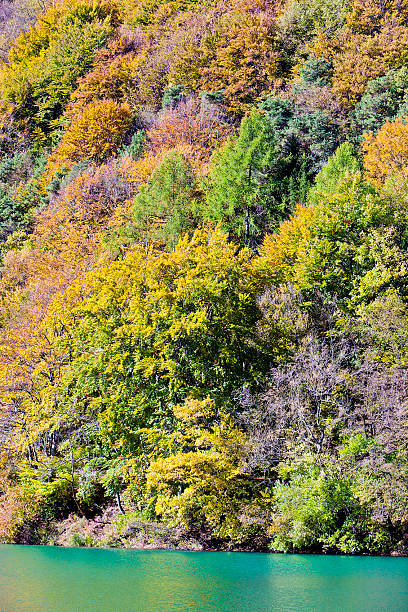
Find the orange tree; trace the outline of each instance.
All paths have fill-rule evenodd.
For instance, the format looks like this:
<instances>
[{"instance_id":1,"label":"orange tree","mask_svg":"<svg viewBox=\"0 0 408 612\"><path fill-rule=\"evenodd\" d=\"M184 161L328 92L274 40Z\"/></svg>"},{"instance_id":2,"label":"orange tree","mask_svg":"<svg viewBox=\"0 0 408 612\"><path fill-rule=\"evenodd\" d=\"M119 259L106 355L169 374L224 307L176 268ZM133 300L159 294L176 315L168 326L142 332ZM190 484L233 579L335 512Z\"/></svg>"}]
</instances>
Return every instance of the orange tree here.
<instances>
[{"instance_id":1,"label":"orange tree","mask_svg":"<svg viewBox=\"0 0 408 612\"><path fill-rule=\"evenodd\" d=\"M393 121L387 121L380 129L376 135L370 133L365 135L365 140L362 145L364 153L364 166L368 176L373 183L377 185L381 185L387 177L396 174L401 174L406 176L408 171L408 126L405 119L398 118Z\"/></svg>"}]
</instances>

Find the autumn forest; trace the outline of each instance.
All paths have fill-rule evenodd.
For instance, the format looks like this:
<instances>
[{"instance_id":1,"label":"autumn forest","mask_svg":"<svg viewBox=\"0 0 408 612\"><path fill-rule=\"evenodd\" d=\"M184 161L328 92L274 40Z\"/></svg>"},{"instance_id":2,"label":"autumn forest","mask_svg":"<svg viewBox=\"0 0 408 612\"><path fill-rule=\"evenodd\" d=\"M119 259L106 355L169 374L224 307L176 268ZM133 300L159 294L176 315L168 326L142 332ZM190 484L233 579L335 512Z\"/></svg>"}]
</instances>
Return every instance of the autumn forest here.
<instances>
[{"instance_id":1,"label":"autumn forest","mask_svg":"<svg viewBox=\"0 0 408 612\"><path fill-rule=\"evenodd\" d=\"M67 544L87 546L130 546L138 525L157 534L171 547L254 551L407 554L408 542L408 0L2 0L0 12L0 543L58 544L62 527L71 529ZM110 526L101 538L85 529L99 521Z\"/></svg>"}]
</instances>

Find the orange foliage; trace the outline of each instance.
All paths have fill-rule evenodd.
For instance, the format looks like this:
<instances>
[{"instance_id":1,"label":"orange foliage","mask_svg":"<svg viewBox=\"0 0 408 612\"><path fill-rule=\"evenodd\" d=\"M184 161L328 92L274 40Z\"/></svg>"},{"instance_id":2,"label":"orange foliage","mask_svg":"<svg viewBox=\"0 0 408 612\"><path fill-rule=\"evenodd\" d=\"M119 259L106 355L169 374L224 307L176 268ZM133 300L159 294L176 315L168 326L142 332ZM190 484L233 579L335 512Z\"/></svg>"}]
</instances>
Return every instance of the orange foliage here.
<instances>
[{"instance_id":1,"label":"orange foliage","mask_svg":"<svg viewBox=\"0 0 408 612\"><path fill-rule=\"evenodd\" d=\"M0 291L3 318L8 318L6 326L0 334L0 377L2 384L0 389L3 405L16 414L22 414L21 421L24 430L24 418L30 418L40 432L44 422L49 424L54 402L52 394L44 396L46 386L49 393L60 369L65 362L67 356L56 348L55 341L61 330L57 324L46 329L42 325L43 318L54 295L69 286L75 279L83 276L100 261L110 256L103 249L101 238L117 206L134 196L137 184L128 178L129 164L114 160L98 168L92 167L69 183L38 216L30 241L23 250L9 251L4 258ZM31 442L24 437L20 428L16 428L16 440L21 448ZM30 414L35 404L35 397L43 407L43 414ZM38 380L44 380L44 389L38 384Z\"/></svg>"},{"instance_id":2,"label":"orange foliage","mask_svg":"<svg viewBox=\"0 0 408 612\"><path fill-rule=\"evenodd\" d=\"M387 0L379 2L378 0L353 0L350 7L350 11L347 17L347 26L354 32L369 34L379 31L385 25L400 26L405 25L408 17L408 0Z\"/></svg>"},{"instance_id":3,"label":"orange foliage","mask_svg":"<svg viewBox=\"0 0 408 612\"><path fill-rule=\"evenodd\" d=\"M274 41L274 15L263 5L264 11L257 5L257 12L251 12L251 3L238 3L237 7L229 13L221 17L211 33L205 31L201 40L191 42L176 49L170 75L173 80L184 85L187 92L223 90L229 111L239 115L245 112L260 94L272 88L277 68L278 56Z\"/></svg>"},{"instance_id":4,"label":"orange foliage","mask_svg":"<svg viewBox=\"0 0 408 612\"><path fill-rule=\"evenodd\" d=\"M86 160L99 162L108 158L116 152L123 140L124 136L130 125L132 117L132 113L128 104L119 104L113 100L105 99L90 103L80 110L78 114L71 117L72 122L65 131L61 140L49 159L45 173L44 186L48 183L56 172L63 168L70 169L77 161Z\"/></svg>"},{"instance_id":5,"label":"orange foliage","mask_svg":"<svg viewBox=\"0 0 408 612\"><path fill-rule=\"evenodd\" d=\"M176 108L164 110L159 116L157 121L149 131L147 136L152 150L156 153L167 151L176 148L185 154L195 167L208 162L214 148L220 146L232 132L232 127L226 121L222 112L215 106L190 99L185 102L178 104Z\"/></svg>"},{"instance_id":6,"label":"orange foliage","mask_svg":"<svg viewBox=\"0 0 408 612\"><path fill-rule=\"evenodd\" d=\"M408 130L408 117L403 120L400 117L393 121L387 121L381 128L375 137L372 133L365 135L365 141L363 142L364 160L364 166L368 176L373 183L380 186L388 176L396 174L401 174L408 177Z\"/></svg>"},{"instance_id":7,"label":"orange foliage","mask_svg":"<svg viewBox=\"0 0 408 612\"><path fill-rule=\"evenodd\" d=\"M362 33L354 34L349 30L345 30L336 40L329 40L325 35L321 35L316 41L313 48L313 52L316 56L320 56L332 61L333 67L332 89L335 94L349 106L354 105L364 92L369 81L382 75L389 69L400 66L408 59L408 26L393 26L388 24L378 32L368 35Z\"/></svg>"},{"instance_id":8,"label":"orange foliage","mask_svg":"<svg viewBox=\"0 0 408 612\"><path fill-rule=\"evenodd\" d=\"M146 45L134 65L136 85L135 90L135 105L146 105L156 110L160 108L163 91L169 84L182 84L187 94L197 94L203 91L223 90L229 110L242 115L259 95L271 89L276 72L278 55L275 43L275 21L274 6L267 0L221 0L207 4L204 11L201 2L181 7L174 2L164 3L155 11L154 16L146 28ZM125 10L130 11L129 20L140 17L141 2L133 6L127 2Z\"/></svg>"},{"instance_id":9,"label":"orange foliage","mask_svg":"<svg viewBox=\"0 0 408 612\"><path fill-rule=\"evenodd\" d=\"M98 168L92 167L71 181L51 203L38 215L32 236L24 249L11 251L5 255L3 263L3 273L0 283L0 296L7 295L7 305L3 298L3 309L7 308L10 313L18 313L26 303L32 315L41 319L43 307L54 293L64 287L75 278L88 271L103 254L100 237L115 209L134 196L137 188L137 181L130 175L129 163L114 160Z\"/></svg>"},{"instance_id":10,"label":"orange foliage","mask_svg":"<svg viewBox=\"0 0 408 612\"><path fill-rule=\"evenodd\" d=\"M94 69L78 80L78 87L72 94L70 103L65 114L69 119L73 119L79 110L95 100L112 99L119 103L130 102L131 91L134 84L133 67L132 62L136 56L135 52L142 43L122 36L113 40L104 48L97 53L94 62Z\"/></svg>"}]
</instances>

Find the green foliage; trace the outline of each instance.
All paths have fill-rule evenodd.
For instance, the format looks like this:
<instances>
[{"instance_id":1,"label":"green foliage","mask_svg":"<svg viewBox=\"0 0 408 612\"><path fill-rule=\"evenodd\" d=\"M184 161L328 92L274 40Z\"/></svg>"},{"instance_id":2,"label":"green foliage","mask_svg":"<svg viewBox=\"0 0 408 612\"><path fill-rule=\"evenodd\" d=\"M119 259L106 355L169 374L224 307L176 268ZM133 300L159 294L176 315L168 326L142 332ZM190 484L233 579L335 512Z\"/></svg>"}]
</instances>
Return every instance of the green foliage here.
<instances>
[{"instance_id":1,"label":"green foliage","mask_svg":"<svg viewBox=\"0 0 408 612\"><path fill-rule=\"evenodd\" d=\"M340 185L346 176L357 176L361 171L361 166L356 156L355 149L350 143L346 142L340 146L330 158L327 164L316 177L314 186L310 191L308 195L308 200L315 205L318 201L319 193L334 194L337 192Z\"/></svg>"},{"instance_id":2,"label":"green foliage","mask_svg":"<svg viewBox=\"0 0 408 612\"><path fill-rule=\"evenodd\" d=\"M305 111L302 107L298 107L289 100L270 97L260 107L265 110L271 128L277 138L277 145L283 153L282 157L286 158L286 172L295 172L302 159L302 154L307 151L308 172L313 176L319 171L339 144L339 127L328 112L318 109L311 112Z\"/></svg>"},{"instance_id":3,"label":"green foliage","mask_svg":"<svg viewBox=\"0 0 408 612\"><path fill-rule=\"evenodd\" d=\"M204 218L222 222L224 227L247 246L255 246L266 229L277 225L284 214L284 207L278 196L279 183L276 168L278 161L277 148L274 137L264 116L259 112L254 112L243 120L237 140L228 142L220 152L214 156L209 186L207 192Z\"/></svg>"},{"instance_id":4,"label":"green foliage","mask_svg":"<svg viewBox=\"0 0 408 612\"><path fill-rule=\"evenodd\" d=\"M14 118L18 124L29 127L35 138L41 142L46 142L50 132L60 126L58 120L76 85L77 79L91 67L93 58L96 52L106 41L112 32L111 20L108 14L102 20L98 11L84 5L84 11L79 4L59 25L57 15L50 14L55 21L47 30L47 22L41 22L42 31L35 29L22 37L4 68L3 83L3 93L5 100L13 105Z\"/></svg>"},{"instance_id":5,"label":"green foliage","mask_svg":"<svg viewBox=\"0 0 408 612\"><path fill-rule=\"evenodd\" d=\"M321 58L317 58L313 56L310 56L305 64L303 64L299 70L299 73L304 83L315 85L321 87L329 84L332 67L331 63Z\"/></svg>"},{"instance_id":6,"label":"green foliage","mask_svg":"<svg viewBox=\"0 0 408 612\"><path fill-rule=\"evenodd\" d=\"M387 364L394 364L403 365L407 362L408 356L406 352L408 337L408 317L407 308L405 302L394 288L382 293L367 305L361 306L358 310L359 319L357 321L358 327L378 359Z\"/></svg>"},{"instance_id":7,"label":"green foliage","mask_svg":"<svg viewBox=\"0 0 408 612\"><path fill-rule=\"evenodd\" d=\"M302 459L290 465L282 465L280 471L283 482L278 482L274 488L275 510L271 529L273 549L279 551L315 550L336 551L348 554L361 552L368 549L372 552L388 551L389 541L386 530L371 516L368 506L359 498L358 491L350 474L341 470L341 461L334 462L328 458L304 455ZM343 458L346 457L352 463L356 455L366 448L366 442L363 436L352 440L342 452Z\"/></svg>"},{"instance_id":8,"label":"green foliage","mask_svg":"<svg viewBox=\"0 0 408 612\"><path fill-rule=\"evenodd\" d=\"M34 209L39 207L41 201L38 192L38 183L37 178L44 167L45 159L41 158L34 159L26 153L18 153L13 157L4 159L0 164L0 236L2 240L14 232L29 229Z\"/></svg>"},{"instance_id":9,"label":"green foliage","mask_svg":"<svg viewBox=\"0 0 408 612\"><path fill-rule=\"evenodd\" d=\"M352 116L352 132L357 141L361 141L363 137L364 133L371 132L376 133L381 126L388 120L391 120L398 116L407 116L408 70L404 67L398 70L392 69L382 76L369 82L363 96L356 106Z\"/></svg>"},{"instance_id":10,"label":"green foliage","mask_svg":"<svg viewBox=\"0 0 408 612\"><path fill-rule=\"evenodd\" d=\"M124 156L128 155L134 159L140 158L143 154L145 146L145 142L146 136L145 130L141 129L134 132L132 136L131 141L128 145L123 146L118 152L119 156Z\"/></svg>"},{"instance_id":11,"label":"green foliage","mask_svg":"<svg viewBox=\"0 0 408 612\"><path fill-rule=\"evenodd\" d=\"M407 69L408 1L288 0L271 8L269 0L123 0L62 0L37 17L38 1L15 0L15 16L27 5L28 18L1 26L0 205L0 541L11 542L35 532L36 542L49 522L75 512L80 516L71 544L85 546L97 544L86 531L84 515L126 508L123 530L133 516L170 523L166 528L211 547L376 554L408 551L407 361L408 315Z\"/></svg>"},{"instance_id":12,"label":"green foliage","mask_svg":"<svg viewBox=\"0 0 408 612\"><path fill-rule=\"evenodd\" d=\"M155 170L147 186L143 187L135 199L133 209L134 222L133 223L135 235L140 239L149 239L155 241L163 241L172 249L181 236L194 227L194 214L196 207L195 201L198 196L196 179L188 160L177 152L169 152L161 163Z\"/></svg>"},{"instance_id":13,"label":"green foliage","mask_svg":"<svg viewBox=\"0 0 408 612\"><path fill-rule=\"evenodd\" d=\"M75 413L82 410L101 413L101 423L110 442L116 448L135 450L143 437L143 427L158 425L164 430L171 422L170 407L189 396L198 398L209 395L218 401L228 398L231 391L244 383L253 384L259 381L268 363L267 357L254 342L252 330L258 315L255 298L248 285L249 252L243 250L236 254L236 247L228 243L225 235L218 229L212 231L197 230L189 240L187 236L178 243L173 253L153 253L150 248L136 247L122 259L89 276L88 300L81 304L73 304L65 324L72 331L61 342L72 357L62 385L65 390L64 403L68 402Z\"/></svg>"},{"instance_id":14,"label":"green foliage","mask_svg":"<svg viewBox=\"0 0 408 612\"><path fill-rule=\"evenodd\" d=\"M389 287L394 287L406 294L407 283L402 225L406 216L405 203L397 216L396 210L401 204L379 194L365 182L360 173L350 174L357 166L349 145L343 145L319 177L310 197L313 207L307 212L300 208L278 237L267 237L261 252L260 267L269 266L270 279L280 274L285 282L294 282L301 291L322 291L327 299L337 298L343 306L353 309L357 304L371 300Z\"/></svg>"},{"instance_id":15,"label":"green foliage","mask_svg":"<svg viewBox=\"0 0 408 612\"><path fill-rule=\"evenodd\" d=\"M181 85L173 85L175 86L169 87L165 90L163 95L162 102L162 109L165 109L169 107L173 107L184 98L184 87Z\"/></svg>"}]
</instances>

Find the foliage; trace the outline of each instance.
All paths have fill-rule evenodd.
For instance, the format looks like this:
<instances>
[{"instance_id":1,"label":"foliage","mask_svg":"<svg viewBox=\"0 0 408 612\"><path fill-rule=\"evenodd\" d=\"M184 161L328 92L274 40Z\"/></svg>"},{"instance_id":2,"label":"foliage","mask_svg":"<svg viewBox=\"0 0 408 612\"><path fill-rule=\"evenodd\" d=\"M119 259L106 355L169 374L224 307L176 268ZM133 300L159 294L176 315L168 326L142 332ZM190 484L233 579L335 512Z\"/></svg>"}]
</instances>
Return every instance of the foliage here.
<instances>
[{"instance_id":1,"label":"foliage","mask_svg":"<svg viewBox=\"0 0 408 612\"><path fill-rule=\"evenodd\" d=\"M405 176L407 167L408 147L408 127L403 119L398 118L393 121L386 121L375 137L373 133L366 134L364 144L363 142L364 160L364 166L368 176L374 184L379 185L390 175L401 173Z\"/></svg>"},{"instance_id":2,"label":"foliage","mask_svg":"<svg viewBox=\"0 0 408 612\"><path fill-rule=\"evenodd\" d=\"M183 86L186 93L201 91L222 91L228 107L234 114L242 115L257 98L261 94L271 88L277 68L278 55L275 45L274 26L267 8L267 3L261 2L246 3L236 2L236 10L220 16L211 31L205 31L198 39L182 49L178 50L171 73L173 81ZM253 5L260 5L261 10L251 11Z\"/></svg>"},{"instance_id":3,"label":"foliage","mask_svg":"<svg viewBox=\"0 0 408 612\"><path fill-rule=\"evenodd\" d=\"M408 552L407 415L408 246L407 99L408 4L406 0L283 0L63 0L45 5L39 0L4 2L0 11L0 391L0 541L26 543L48 542L50 529L75 511L78 530L71 542L77 545L100 545L83 527L88 516L123 514L123 530L135 514L152 524L161 519L174 538L191 538L204 548L391 554Z\"/></svg>"},{"instance_id":4,"label":"foliage","mask_svg":"<svg viewBox=\"0 0 408 612\"><path fill-rule=\"evenodd\" d=\"M404 67L398 70L391 70L383 76L373 80L368 84L364 94L355 109L352 115L352 128L356 138L361 140L364 134L368 132L376 133L386 121L405 114L404 110L406 103L406 94L408 87L408 74L406 68Z\"/></svg>"},{"instance_id":5,"label":"foliage","mask_svg":"<svg viewBox=\"0 0 408 612\"><path fill-rule=\"evenodd\" d=\"M186 158L174 151L166 155L160 165L155 169L147 186L143 187L135 199L133 209L134 221L132 229L138 239L156 241L164 240L172 249L178 241L194 224L194 214L196 207L195 201L197 197L197 184L191 167Z\"/></svg>"},{"instance_id":6,"label":"foliage","mask_svg":"<svg viewBox=\"0 0 408 612\"><path fill-rule=\"evenodd\" d=\"M150 465L147 475L147 487L156 493L156 512L176 524L183 524L189 529L198 529L208 525L216 537L236 543L241 543L256 535L257 525L246 525L242 516L250 503L254 505L262 503L260 499L255 501L253 484L248 480L240 465L240 452L245 439L242 433L229 420L224 418L221 423L209 428L202 425L191 425L187 427L183 443L184 449L167 458L158 459ZM194 407L195 416L193 423L200 418L196 403ZM195 450L186 450L190 447Z\"/></svg>"},{"instance_id":7,"label":"foliage","mask_svg":"<svg viewBox=\"0 0 408 612\"><path fill-rule=\"evenodd\" d=\"M149 248L135 247L123 259L88 273L85 284L82 279L48 303L40 330L26 330L24 339L21 328L15 330L22 340L9 336L4 339L2 356L4 371L3 401L16 403L34 439L61 427L67 418L73 424L79 419L99 418L103 440L120 452L140 452L154 432L144 428L173 423L169 408L187 397L212 396L218 403L245 380L254 384L259 380L267 363L264 354L253 343L251 329L257 317L257 308L243 272L249 265L249 252L241 251L239 255L220 230L195 231L191 240L183 239L172 253L156 253ZM27 375L40 392L33 397L26 385L20 385ZM11 351L19 351L18 363L25 364L23 372L17 362L10 368ZM44 348L50 341L53 345L44 354ZM166 437L163 430L163 445Z\"/></svg>"},{"instance_id":8,"label":"foliage","mask_svg":"<svg viewBox=\"0 0 408 612\"><path fill-rule=\"evenodd\" d=\"M310 208L298 208L292 218L281 226L280 234L266 237L260 252L260 258L255 264L269 282L293 282L299 289L310 291L317 289L332 297L337 296L345 305L373 298L379 291L395 284L405 292L405 256L399 230L392 227L395 203L376 194L372 188L365 183L360 173L349 173L347 168L356 164L344 148L336 154L317 181L317 189L313 192L314 206ZM337 184L333 180L333 171L340 173ZM407 215L405 207L401 215ZM345 170L341 167L345 161ZM346 152L345 160L341 159Z\"/></svg>"},{"instance_id":9,"label":"foliage","mask_svg":"<svg viewBox=\"0 0 408 612\"><path fill-rule=\"evenodd\" d=\"M274 175L277 159L276 146L267 122L261 112L255 112L242 121L238 139L229 141L219 153L214 156L204 215L209 219L223 222L224 226L245 245L254 246L265 228L277 223L283 215L282 205L276 197L274 190L277 180Z\"/></svg>"},{"instance_id":10,"label":"foliage","mask_svg":"<svg viewBox=\"0 0 408 612\"><path fill-rule=\"evenodd\" d=\"M85 73L90 68L94 54L106 41L112 32L111 19L108 5L79 3L65 10L58 6L54 9L49 9L39 21L38 26L33 28L17 40L3 69L2 83L4 99L13 105L14 118L19 123L30 128L38 139L44 139L52 129L59 125L56 122L76 85L77 78Z\"/></svg>"},{"instance_id":11,"label":"foliage","mask_svg":"<svg viewBox=\"0 0 408 612\"><path fill-rule=\"evenodd\" d=\"M326 458L319 459L316 466L316 457L306 455L301 463L291 467L284 465L281 469L285 480L274 488L276 513L271 526L272 546L275 550L283 552L310 549L337 550L343 553L357 553L367 549L379 552L387 549L388 541L386 530L371 517L366 506L359 498L350 476L341 474L339 463L334 464Z\"/></svg>"},{"instance_id":12,"label":"foliage","mask_svg":"<svg viewBox=\"0 0 408 612\"><path fill-rule=\"evenodd\" d=\"M71 123L64 132L60 142L50 157L46 171L46 178L50 179L57 171L71 169L75 163L80 161L101 162L109 158L118 150L131 123L132 115L129 107L126 103L121 105L113 100L107 99L88 103L78 114L73 116Z\"/></svg>"},{"instance_id":13,"label":"foliage","mask_svg":"<svg viewBox=\"0 0 408 612\"><path fill-rule=\"evenodd\" d=\"M339 127L328 113L321 109L306 109L290 100L268 97L261 107L265 111L270 124L270 129L276 134L279 146L283 152L282 158L286 158L286 170L292 173L302 159L302 155L306 154L309 175L315 175L327 161L338 145L338 133Z\"/></svg>"}]
</instances>

